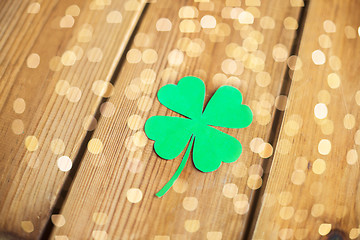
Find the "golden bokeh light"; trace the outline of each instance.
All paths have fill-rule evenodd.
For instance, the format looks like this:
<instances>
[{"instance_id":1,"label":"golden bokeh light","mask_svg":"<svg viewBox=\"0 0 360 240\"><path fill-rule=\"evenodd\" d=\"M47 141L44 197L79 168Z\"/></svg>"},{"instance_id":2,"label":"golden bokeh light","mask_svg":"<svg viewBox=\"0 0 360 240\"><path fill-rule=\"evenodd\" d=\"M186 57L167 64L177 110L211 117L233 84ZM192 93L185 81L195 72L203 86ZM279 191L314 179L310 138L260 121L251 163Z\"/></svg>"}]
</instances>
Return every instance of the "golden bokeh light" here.
<instances>
[{"instance_id":1,"label":"golden bokeh light","mask_svg":"<svg viewBox=\"0 0 360 240\"><path fill-rule=\"evenodd\" d=\"M348 151L346 156L346 160L349 165L353 165L357 163L358 161L358 154L356 150L357 149L352 149Z\"/></svg>"},{"instance_id":2,"label":"golden bokeh light","mask_svg":"<svg viewBox=\"0 0 360 240\"><path fill-rule=\"evenodd\" d=\"M77 87L70 87L67 91L66 93L66 97L69 101L74 103L79 102L80 99L82 95L82 91Z\"/></svg>"},{"instance_id":3,"label":"golden bokeh light","mask_svg":"<svg viewBox=\"0 0 360 240\"><path fill-rule=\"evenodd\" d=\"M106 17L106 19L107 23L116 24L121 23L123 18L121 12L115 10L110 12L109 12Z\"/></svg>"},{"instance_id":4,"label":"golden bokeh light","mask_svg":"<svg viewBox=\"0 0 360 240\"><path fill-rule=\"evenodd\" d=\"M178 66L182 64L184 59L184 55L183 52L177 49L175 49L171 51L168 55L168 62L170 66Z\"/></svg>"},{"instance_id":5,"label":"golden bokeh light","mask_svg":"<svg viewBox=\"0 0 360 240\"><path fill-rule=\"evenodd\" d=\"M92 221L97 225L103 226L104 225L108 222L108 217L106 213L102 212L96 212L94 213L93 213L92 217Z\"/></svg>"},{"instance_id":6,"label":"golden bokeh light","mask_svg":"<svg viewBox=\"0 0 360 240\"><path fill-rule=\"evenodd\" d=\"M297 170L293 171L293 172L291 176L291 182L296 185L301 185L305 182L306 178L306 175L304 171L302 170Z\"/></svg>"},{"instance_id":7,"label":"golden bokeh light","mask_svg":"<svg viewBox=\"0 0 360 240\"><path fill-rule=\"evenodd\" d=\"M34 69L38 67L40 63L40 56L36 53L31 53L28 57L26 62L28 67Z\"/></svg>"},{"instance_id":8,"label":"golden bokeh light","mask_svg":"<svg viewBox=\"0 0 360 240\"><path fill-rule=\"evenodd\" d=\"M180 193L184 193L187 189L189 184L188 183L186 180L180 178L176 180L172 188L175 192Z\"/></svg>"},{"instance_id":9,"label":"golden bokeh light","mask_svg":"<svg viewBox=\"0 0 360 240\"><path fill-rule=\"evenodd\" d=\"M20 119L14 119L12 123L11 128L14 134L19 135L23 133L24 133L24 124L22 120Z\"/></svg>"},{"instance_id":10,"label":"golden bokeh light","mask_svg":"<svg viewBox=\"0 0 360 240\"><path fill-rule=\"evenodd\" d=\"M128 127L132 130L138 130L142 128L143 128L144 124L145 124L145 120L139 115L133 114L135 115L131 115L128 119L127 123Z\"/></svg>"},{"instance_id":11,"label":"golden bokeh light","mask_svg":"<svg viewBox=\"0 0 360 240\"><path fill-rule=\"evenodd\" d=\"M247 11L244 11L240 13L238 17L238 22L239 20L240 24L253 24L254 22L254 18L253 14Z\"/></svg>"},{"instance_id":12,"label":"golden bokeh light","mask_svg":"<svg viewBox=\"0 0 360 240\"><path fill-rule=\"evenodd\" d=\"M74 20L73 16L69 15L64 15L66 16L62 17L59 24L60 28L72 28L75 22L75 18Z\"/></svg>"},{"instance_id":13,"label":"golden bokeh light","mask_svg":"<svg viewBox=\"0 0 360 240\"><path fill-rule=\"evenodd\" d=\"M247 181L247 185L250 189L255 190L260 188L262 184L262 180L261 176L257 175L258 174L254 174L249 176Z\"/></svg>"},{"instance_id":14,"label":"golden bokeh light","mask_svg":"<svg viewBox=\"0 0 360 240\"><path fill-rule=\"evenodd\" d=\"M129 63L138 63L140 62L142 58L142 54L140 50L136 49L130 49L127 53L126 58Z\"/></svg>"},{"instance_id":15,"label":"golden bokeh light","mask_svg":"<svg viewBox=\"0 0 360 240\"><path fill-rule=\"evenodd\" d=\"M327 105L330 104L331 100L331 96L329 92L330 91L328 91L324 89L322 90L320 90L317 95L317 98L320 103L323 103Z\"/></svg>"},{"instance_id":16,"label":"golden bokeh light","mask_svg":"<svg viewBox=\"0 0 360 240\"><path fill-rule=\"evenodd\" d=\"M335 71L339 71L341 69L342 65L341 59L339 57L335 56L330 56L329 60L329 64L332 70Z\"/></svg>"},{"instance_id":17,"label":"golden bokeh light","mask_svg":"<svg viewBox=\"0 0 360 240\"><path fill-rule=\"evenodd\" d=\"M153 49L147 49L143 51L142 55L142 59L145 64L152 64L156 62L158 58L158 56L157 52Z\"/></svg>"},{"instance_id":18,"label":"golden bokeh light","mask_svg":"<svg viewBox=\"0 0 360 240\"><path fill-rule=\"evenodd\" d=\"M221 240L223 235L222 236L222 232L207 232L207 236L206 234L207 240Z\"/></svg>"},{"instance_id":19,"label":"golden bokeh light","mask_svg":"<svg viewBox=\"0 0 360 240\"><path fill-rule=\"evenodd\" d=\"M197 18L199 14L199 12L197 8L193 6L185 6L181 7L178 13L179 17L182 18Z\"/></svg>"},{"instance_id":20,"label":"golden bokeh light","mask_svg":"<svg viewBox=\"0 0 360 240\"><path fill-rule=\"evenodd\" d=\"M322 48L331 48L332 44L332 42L329 36L325 34L321 34L318 39L319 43Z\"/></svg>"},{"instance_id":21,"label":"golden bokeh light","mask_svg":"<svg viewBox=\"0 0 360 240\"><path fill-rule=\"evenodd\" d=\"M18 98L14 100L13 104L13 108L14 112L18 114L22 114L25 110L26 106L25 100L22 98Z\"/></svg>"},{"instance_id":22,"label":"golden bokeh light","mask_svg":"<svg viewBox=\"0 0 360 240\"><path fill-rule=\"evenodd\" d=\"M91 139L88 143L87 148L90 153L94 154L98 154L102 152L103 148L103 144L101 140L97 138L95 138Z\"/></svg>"},{"instance_id":23,"label":"golden bokeh light","mask_svg":"<svg viewBox=\"0 0 360 240\"><path fill-rule=\"evenodd\" d=\"M349 130L353 129L355 125L356 121L356 119L354 115L352 114L346 114L343 120L344 127Z\"/></svg>"},{"instance_id":24,"label":"golden bokeh light","mask_svg":"<svg viewBox=\"0 0 360 240\"><path fill-rule=\"evenodd\" d=\"M324 53L320 50L317 50L313 51L312 55L312 59L314 63L314 64L319 65L323 65L326 61L326 57Z\"/></svg>"},{"instance_id":25,"label":"golden bokeh light","mask_svg":"<svg viewBox=\"0 0 360 240\"><path fill-rule=\"evenodd\" d=\"M237 162L239 163L236 163L236 165L234 165L231 171L234 176L238 178L245 177L247 173L247 168L245 164L241 162Z\"/></svg>"},{"instance_id":26,"label":"golden bokeh light","mask_svg":"<svg viewBox=\"0 0 360 240\"><path fill-rule=\"evenodd\" d=\"M200 23L202 28L209 29L211 29L216 27L216 20L214 16L208 15L206 15L202 17Z\"/></svg>"},{"instance_id":27,"label":"golden bokeh light","mask_svg":"<svg viewBox=\"0 0 360 240\"><path fill-rule=\"evenodd\" d=\"M263 151L265 146L265 145L262 144L264 143L263 139L259 138L253 138L250 143L250 147L251 151L255 153L259 153Z\"/></svg>"},{"instance_id":28,"label":"golden bokeh light","mask_svg":"<svg viewBox=\"0 0 360 240\"><path fill-rule=\"evenodd\" d=\"M77 41L81 43L86 43L91 41L93 33L93 28L92 26L88 24L84 24L79 31L77 35Z\"/></svg>"},{"instance_id":29,"label":"golden bokeh light","mask_svg":"<svg viewBox=\"0 0 360 240\"><path fill-rule=\"evenodd\" d=\"M135 100L139 98L141 94L141 91L138 85L132 84L128 85L125 89L125 96L130 100Z\"/></svg>"},{"instance_id":30,"label":"golden bokeh light","mask_svg":"<svg viewBox=\"0 0 360 240\"><path fill-rule=\"evenodd\" d=\"M39 146L38 139L34 136L27 136L25 139L25 147L26 147L28 151L32 152L37 150Z\"/></svg>"},{"instance_id":31,"label":"golden bokeh light","mask_svg":"<svg viewBox=\"0 0 360 240\"><path fill-rule=\"evenodd\" d=\"M32 222L30 221L21 221L21 226L22 230L26 232L26 233L30 233L34 231L34 226Z\"/></svg>"},{"instance_id":32,"label":"golden bokeh light","mask_svg":"<svg viewBox=\"0 0 360 240\"><path fill-rule=\"evenodd\" d=\"M276 44L273 48L272 56L276 62L283 62L287 60L288 58L289 53L287 47L285 45L281 44Z\"/></svg>"},{"instance_id":33,"label":"golden bokeh light","mask_svg":"<svg viewBox=\"0 0 360 240\"><path fill-rule=\"evenodd\" d=\"M94 240L106 240L108 239L108 235L106 231L94 230L93 232L92 230L92 235L91 235Z\"/></svg>"},{"instance_id":34,"label":"golden bokeh light","mask_svg":"<svg viewBox=\"0 0 360 240\"><path fill-rule=\"evenodd\" d=\"M288 67L292 70L297 70L301 69L303 64L302 65L302 60L297 56L293 55L291 56L287 59L287 61Z\"/></svg>"},{"instance_id":35,"label":"golden bokeh light","mask_svg":"<svg viewBox=\"0 0 360 240\"><path fill-rule=\"evenodd\" d=\"M291 239L293 238L294 230L290 228L283 228L279 230L278 235L281 240L286 240Z\"/></svg>"},{"instance_id":36,"label":"golden bokeh light","mask_svg":"<svg viewBox=\"0 0 360 240\"><path fill-rule=\"evenodd\" d=\"M259 72L258 74L257 72L256 78L256 82L258 86L266 88L264 87L267 87L271 82L271 77L269 73L267 72Z\"/></svg>"},{"instance_id":37,"label":"golden bokeh light","mask_svg":"<svg viewBox=\"0 0 360 240\"><path fill-rule=\"evenodd\" d=\"M80 9L78 5L74 4L70 6L66 9L65 14L66 15L70 15L74 17L79 16L80 12Z\"/></svg>"},{"instance_id":38,"label":"golden bokeh light","mask_svg":"<svg viewBox=\"0 0 360 240\"><path fill-rule=\"evenodd\" d=\"M91 116L87 116L84 118L82 126L83 126L84 130L88 131L92 131L96 128L97 124L97 121L94 116L90 115Z\"/></svg>"},{"instance_id":39,"label":"golden bokeh light","mask_svg":"<svg viewBox=\"0 0 360 240\"><path fill-rule=\"evenodd\" d=\"M326 235L331 231L332 227L332 225L327 223L322 223L319 227L318 231L321 236L325 236Z\"/></svg>"},{"instance_id":40,"label":"golden bokeh light","mask_svg":"<svg viewBox=\"0 0 360 240\"><path fill-rule=\"evenodd\" d=\"M272 156L273 152L273 148L271 144L269 143L263 143L261 147L259 148L263 149L259 154L260 157L266 159L264 158L268 158Z\"/></svg>"},{"instance_id":41,"label":"golden bokeh light","mask_svg":"<svg viewBox=\"0 0 360 240\"><path fill-rule=\"evenodd\" d=\"M145 146L147 144L148 140L148 139L144 131L141 130L137 132L133 135L133 142L136 147L140 147L140 148Z\"/></svg>"},{"instance_id":42,"label":"golden bokeh light","mask_svg":"<svg viewBox=\"0 0 360 240\"><path fill-rule=\"evenodd\" d=\"M131 203L137 203L141 201L143 197L143 195L142 191L138 188L130 188L127 192L127 200Z\"/></svg>"},{"instance_id":43,"label":"golden bokeh light","mask_svg":"<svg viewBox=\"0 0 360 240\"><path fill-rule=\"evenodd\" d=\"M268 16L265 16L260 19L260 26L264 29L274 29L275 27L275 21L272 17Z\"/></svg>"},{"instance_id":44,"label":"golden bokeh light","mask_svg":"<svg viewBox=\"0 0 360 240\"><path fill-rule=\"evenodd\" d=\"M280 95L276 97L275 101L275 105L276 109L280 110L281 111L285 111L287 104L287 96L285 95Z\"/></svg>"},{"instance_id":45,"label":"golden bokeh light","mask_svg":"<svg viewBox=\"0 0 360 240\"><path fill-rule=\"evenodd\" d=\"M59 56L55 56L51 58L49 62L49 69L53 71L60 71L63 67L63 66L61 62L61 57Z\"/></svg>"},{"instance_id":46,"label":"golden bokeh light","mask_svg":"<svg viewBox=\"0 0 360 240\"><path fill-rule=\"evenodd\" d=\"M190 33L199 32L201 28L200 22L196 20L192 20L186 19L180 22L179 28L180 32L186 33Z\"/></svg>"},{"instance_id":47,"label":"golden bokeh light","mask_svg":"<svg viewBox=\"0 0 360 240\"><path fill-rule=\"evenodd\" d=\"M313 162L312 169L312 170L314 173L319 175L324 173L326 169L326 162L322 159L317 159Z\"/></svg>"},{"instance_id":48,"label":"golden bokeh light","mask_svg":"<svg viewBox=\"0 0 360 240\"><path fill-rule=\"evenodd\" d=\"M296 170L306 170L308 165L308 160L304 157L297 157L295 161L294 168Z\"/></svg>"},{"instance_id":49,"label":"golden bokeh light","mask_svg":"<svg viewBox=\"0 0 360 240\"><path fill-rule=\"evenodd\" d=\"M51 142L50 147L51 151L55 154L61 154L63 153L65 149L65 145L63 141L61 139L57 138L58 139L53 139Z\"/></svg>"},{"instance_id":50,"label":"golden bokeh light","mask_svg":"<svg viewBox=\"0 0 360 240\"><path fill-rule=\"evenodd\" d=\"M101 80L96 80L92 85L92 90L95 95L102 97L108 98L112 95L114 91L114 87L111 83Z\"/></svg>"},{"instance_id":51,"label":"golden bokeh light","mask_svg":"<svg viewBox=\"0 0 360 240\"><path fill-rule=\"evenodd\" d=\"M314 110L315 117L319 119L323 119L327 117L328 111L328 110L327 106L323 103L319 103L315 105Z\"/></svg>"},{"instance_id":52,"label":"golden bokeh light","mask_svg":"<svg viewBox=\"0 0 360 240\"><path fill-rule=\"evenodd\" d=\"M200 221L198 220L185 220L184 225L185 230L188 232L192 233L197 232L200 228Z\"/></svg>"},{"instance_id":53,"label":"golden bokeh light","mask_svg":"<svg viewBox=\"0 0 360 240\"><path fill-rule=\"evenodd\" d=\"M224 185L223 188L222 192L225 197L227 198L231 198L235 197L235 196L238 192L238 188L236 184L232 183L228 183Z\"/></svg>"},{"instance_id":54,"label":"golden bokeh light","mask_svg":"<svg viewBox=\"0 0 360 240\"><path fill-rule=\"evenodd\" d=\"M318 145L318 150L321 155L328 155L330 153L331 149L331 142L327 139L321 139Z\"/></svg>"},{"instance_id":55,"label":"golden bokeh light","mask_svg":"<svg viewBox=\"0 0 360 240\"><path fill-rule=\"evenodd\" d=\"M293 198L292 194L291 192L283 191L278 195L278 198L277 198L280 205L285 206L289 205L291 202Z\"/></svg>"},{"instance_id":56,"label":"golden bokeh light","mask_svg":"<svg viewBox=\"0 0 360 240\"><path fill-rule=\"evenodd\" d=\"M67 156L61 156L57 161L57 165L60 171L66 172L70 170L72 167L72 163L71 159Z\"/></svg>"},{"instance_id":57,"label":"golden bokeh light","mask_svg":"<svg viewBox=\"0 0 360 240\"><path fill-rule=\"evenodd\" d=\"M77 59L77 58L76 54L72 51L68 50L69 51L65 51L61 57L61 63L65 66L70 66L74 65Z\"/></svg>"},{"instance_id":58,"label":"golden bokeh light","mask_svg":"<svg viewBox=\"0 0 360 240\"><path fill-rule=\"evenodd\" d=\"M171 21L167 18L162 18L158 19L156 23L156 27L157 31L164 32L166 32L171 31L172 27L172 25Z\"/></svg>"},{"instance_id":59,"label":"golden bokeh light","mask_svg":"<svg viewBox=\"0 0 360 240\"><path fill-rule=\"evenodd\" d=\"M84 51L83 50L80 46L75 45L75 47L74 45L71 49L71 51L75 53L76 57L76 60L80 60L83 56Z\"/></svg>"},{"instance_id":60,"label":"golden bokeh light","mask_svg":"<svg viewBox=\"0 0 360 240\"><path fill-rule=\"evenodd\" d=\"M321 124L321 130L323 134L327 135L331 135L334 131L334 125L333 121L328 119L324 119Z\"/></svg>"},{"instance_id":61,"label":"golden bokeh light","mask_svg":"<svg viewBox=\"0 0 360 240\"><path fill-rule=\"evenodd\" d=\"M41 6L39 2L34 2L29 4L27 9L27 13L31 14L35 14L39 13Z\"/></svg>"},{"instance_id":62,"label":"golden bokeh light","mask_svg":"<svg viewBox=\"0 0 360 240\"><path fill-rule=\"evenodd\" d=\"M353 240L353 239L357 239L360 235L360 225L359 228L352 228L349 233L349 238Z\"/></svg>"},{"instance_id":63,"label":"golden bokeh light","mask_svg":"<svg viewBox=\"0 0 360 240\"><path fill-rule=\"evenodd\" d=\"M57 227L61 227L65 225L66 221L64 216L61 214L52 214L51 216L51 220L53 224Z\"/></svg>"},{"instance_id":64,"label":"golden bokeh light","mask_svg":"<svg viewBox=\"0 0 360 240\"><path fill-rule=\"evenodd\" d=\"M296 19L292 17L286 17L284 20L283 24L285 28L285 29L290 30L296 30L298 27L298 23Z\"/></svg>"},{"instance_id":65,"label":"golden bokeh light","mask_svg":"<svg viewBox=\"0 0 360 240\"><path fill-rule=\"evenodd\" d=\"M280 217L284 220L288 220L292 218L294 214L295 211L293 207L282 207L279 212Z\"/></svg>"},{"instance_id":66,"label":"golden bokeh light","mask_svg":"<svg viewBox=\"0 0 360 240\"><path fill-rule=\"evenodd\" d=\"M242 195L237 195L234 199L233 203L234 205L234 210L237 214L244 215L248 213L250 206L246 195L240 194ZM238 198L236 197L241 196Z\"/></svg>"},{"instance_id":67,"label":"golden bokeh light","mask_svg":"<svg viewBox=\"0 0 360 240\"><path fill-rule=\"evenodd\" d=\"M341 82L339 75L335 73L330 73L327 78L327 81L330 88L335 89L339 87Z\"/></svg>"},{"instance_id":68,"label":"golden bokeh light","mask_svg":"<svg viewBox=\"0 0 360 240\"><path fill-rule=\"evenodd\" d=\"M139 98L137 102L138 109L144 112L146 112L150 111L151 108L153 104L153 99L148 96L143 96Z\"/></svg>"},{"instance_id":69,"label":"golden bokeh light","mask_svg":"<svg viewBox=\"0 0 360 240\"><path fill-rule=\"evenodd\" d=\"M116 108L113 103L109 102L105 102L101 104L100 109L101 116L109 118L107 117L109 117L113 116L116 110Z\"/></svg>"},{"instance_id":70,"label":"golden bokeh light","mask_svg":"<svg viewBox=\"0 0 360 240\"><path fill-rule=\"evenodd\" d=\"M325 210L325 206L323 204L317 203L318 204L314 204L311 209L311 215L314 217L318 217L322 216Z\"/></svg>"},{"instance_id":71,"label":"golden bokeh light","mask_svg":"<svg viewBox=\"0 0 360 240\"><path fill-rule=\"evenodd\" d=\"M101 49L96 47L92 48L87 51L87 57L90 63L91 62L99 62L101 61L103 57L103 53Z\"/></svg>"},{"instance_id":72,"label":"golden bokeh light","mask_svg":"<svg viewBox=\"0 0 360 240\"><path fill-rule=\"evenodd\" d=\"M304 0L290 0L291 6L294 7L304 7Z\"/></svg>"},{"instance_id":73,"label":"golden bokeh light","mask_svg":"<svg viewBox=\"0 0 360 240\"><path fill-rule=\"evenodd\" d=\"M183 200L182 204L184 209L188 211L192 211L196 210L196 209L198 206L198 199L195 197L185 197Z\"/></svg>"},{"instance_id":74,"label":"golden bokeh light","mask_svg":"<svg viewBox=\"0 0 360 240\"><path fill-rule=\"evenodd\" d=\"M335 33L336 31L336 26L334 22L330 20L325 20L323 23L323 27L325 31L325 32L330 33Z\"/></svg>"}]
</instances>

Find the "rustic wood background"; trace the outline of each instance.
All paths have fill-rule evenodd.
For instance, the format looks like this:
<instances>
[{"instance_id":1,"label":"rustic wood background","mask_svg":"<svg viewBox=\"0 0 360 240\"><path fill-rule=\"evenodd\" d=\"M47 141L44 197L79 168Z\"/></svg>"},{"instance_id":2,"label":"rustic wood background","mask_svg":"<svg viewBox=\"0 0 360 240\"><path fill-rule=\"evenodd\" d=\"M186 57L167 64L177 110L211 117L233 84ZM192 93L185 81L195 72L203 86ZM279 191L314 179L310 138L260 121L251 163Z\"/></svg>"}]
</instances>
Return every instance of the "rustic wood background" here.
<instances>
[{"instance_id":1,"label":"rustic wood background","mask_svg":"<svg viewBox=\"0 0 360 240\"><path fill-rule=\"evenodd\" d=\"M152 239L156 240L205 239L211 240L230 239L282 240L295 239L360 239L360 172L358 155L360 144L360 0L148 0L2 0L0 7L0 239L93 239L97 240L120 239ZM144 122L152 115L177 115L157 102L156 95L160 87L188 75L200 77L206 83L206 102L222 84L239 88L254 114L254 121L248 128L223 130L243 143L243 153L236 162L223 165L213 173L201 173L189 161L176 183L164 197L158 198L154 195L171 177L180 163L182 155L171 161L161 160L153 150L153 141L148 140L143 130Z\"/></svg>"}]
</instances>

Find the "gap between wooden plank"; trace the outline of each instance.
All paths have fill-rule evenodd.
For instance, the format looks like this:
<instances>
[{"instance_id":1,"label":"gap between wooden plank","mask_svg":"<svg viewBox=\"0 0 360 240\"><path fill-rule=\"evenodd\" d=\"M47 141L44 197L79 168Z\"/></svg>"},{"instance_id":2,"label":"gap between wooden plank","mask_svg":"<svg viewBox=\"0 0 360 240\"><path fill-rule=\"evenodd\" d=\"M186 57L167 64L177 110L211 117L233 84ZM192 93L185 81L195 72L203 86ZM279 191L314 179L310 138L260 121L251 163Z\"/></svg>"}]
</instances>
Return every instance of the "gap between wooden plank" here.
<instances>
[{"instance_id":1,"label":"gap between wooden plank","mask_svg":"<svg viewBox=\"0 0 360 240\"><path fill-rule=\"evenodd\" d=\"M259 191L254 191L250 209L246 220L243 240L252 239L255 227L261 206L261 199L265 191L267 183L268 175L273 162L274 154L268 161L264 161L263 166L264 171L263 180L263 185ZM304 0L304 6L301 11L298 22L299 26L296 32L296 38L294 39L292 47L289 56L298 55L299 50L308 11L310 0ZM276 110L272 124L271 130L268 142L272 145L275 153L280 130L282 124L285 111ZM284 76L283 84L280 91L280 95L284 95L288 96L291 85L291 81L290 74L293 74L288 67Z\"/></svg>"},{"instance_id":2,"label":"gap between wooden plank","mask_svg":"<svg viewBox=\"0 0 360 240\"><path fill-rule=\"evenodd\" d=\"M61 209L64 204L70 188L76 175L78 170L87 148L88 143L95 131L88 131L80 146L79 150L73 162L72 168L69 172L59 193L56 200L43 231L39 239L44 240L49 239L54 227L51 220L51 215L60 213ZM127 43L125 48L111 77L110 84L114 85L116 81L124 61L126 60L126 55L131 45L138 30L138 28L148 7L150 3L146 3L142 11L129 40ZM97 107L96 112L94 116L97 121L101 118L100 107L102 103L106 102L110 99L103 97L99 103Z\"/></svg>"}]
</instances>

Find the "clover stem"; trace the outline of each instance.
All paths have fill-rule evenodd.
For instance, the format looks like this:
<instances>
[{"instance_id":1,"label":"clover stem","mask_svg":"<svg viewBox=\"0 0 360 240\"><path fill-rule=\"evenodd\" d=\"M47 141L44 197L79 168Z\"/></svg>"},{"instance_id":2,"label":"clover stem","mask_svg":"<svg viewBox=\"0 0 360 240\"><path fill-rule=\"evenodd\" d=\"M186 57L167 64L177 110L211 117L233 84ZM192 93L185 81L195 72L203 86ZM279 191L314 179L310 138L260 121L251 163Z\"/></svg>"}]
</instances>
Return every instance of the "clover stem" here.
<instances>
[{"instance_id":1,"label":"clover stem","mask_svg":"<svg viewBox=\"0 0 360 240\"><path fill-rule=\"evenodd\" d=\"M185 153L181 162L178 168L174 174L171 178L160 191L155 194L156 196L160 198L161 197L170 189L181 173L185 166L188 158L189 158L190 152L193 144L194 136L192 136L190 140L190 142Z\"/></svg>"}]
</instances>

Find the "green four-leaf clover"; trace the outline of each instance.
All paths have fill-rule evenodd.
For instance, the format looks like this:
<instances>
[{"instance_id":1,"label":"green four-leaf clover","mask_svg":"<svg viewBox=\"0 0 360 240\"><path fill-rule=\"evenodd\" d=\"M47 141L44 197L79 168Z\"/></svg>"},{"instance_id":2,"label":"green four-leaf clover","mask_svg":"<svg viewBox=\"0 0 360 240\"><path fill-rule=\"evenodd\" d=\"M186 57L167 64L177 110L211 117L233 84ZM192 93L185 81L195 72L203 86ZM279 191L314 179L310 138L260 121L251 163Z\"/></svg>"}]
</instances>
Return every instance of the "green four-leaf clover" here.
<instances>
[{"instance_id":1,"label":"green four-leaf clover","mask_svg":"<svg viewBox=\"0 0 360 240\"><path fill-rule=\"evenodd\" d=\"M205 94L205 85L201 79L189 76L181 79L177 85L171 84L166 85L159 90L158 94L158 98L161 103L168 108L186 117L154 116L148 119L145 125L145 130L147 137L155 141L154 146L155 152L161 157L165 159L174 159L183 151L190 139L190 142L180 165L176 172L170 180L155 196L161 197L166 193L178 177L183 169L193 146L193 161L196 168L203 172L212 172L220 167L221 162L230 163L236 161L239 157L242 151L242 147L239 141L235 138L211 126L231 128L245 128L251 124L253 117L252 112L248 106L242 104L242 96L239 90L230 86L223 86L218 89L208 103L204 111L203 109Z\"/></svg>"}]
</instances>

